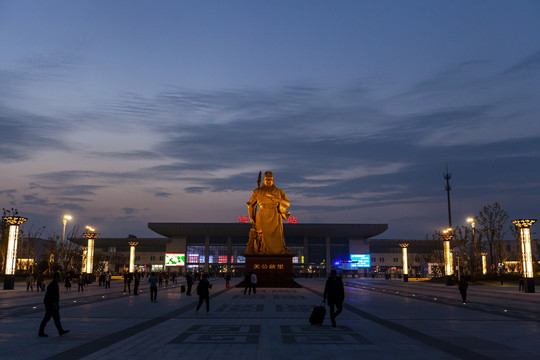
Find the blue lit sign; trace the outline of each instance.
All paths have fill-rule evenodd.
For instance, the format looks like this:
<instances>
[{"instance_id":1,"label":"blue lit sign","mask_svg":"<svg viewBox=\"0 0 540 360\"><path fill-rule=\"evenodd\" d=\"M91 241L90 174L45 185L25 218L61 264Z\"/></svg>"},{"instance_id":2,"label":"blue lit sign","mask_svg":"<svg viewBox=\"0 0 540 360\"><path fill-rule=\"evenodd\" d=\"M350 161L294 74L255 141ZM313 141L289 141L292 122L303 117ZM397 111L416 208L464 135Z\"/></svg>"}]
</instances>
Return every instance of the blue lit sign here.
<instances>
[{"instance_id":1,"label":"blue lit sign","mask_svg":"<svg viewBox=\"0 0 540 360\"><path fill-rule=\"evenodd\" d=\"M351 254L350 258L351 258L352 263L351 267L354 268L359 268L370 267L370 254Z\"/></svg>"}]
</instances>

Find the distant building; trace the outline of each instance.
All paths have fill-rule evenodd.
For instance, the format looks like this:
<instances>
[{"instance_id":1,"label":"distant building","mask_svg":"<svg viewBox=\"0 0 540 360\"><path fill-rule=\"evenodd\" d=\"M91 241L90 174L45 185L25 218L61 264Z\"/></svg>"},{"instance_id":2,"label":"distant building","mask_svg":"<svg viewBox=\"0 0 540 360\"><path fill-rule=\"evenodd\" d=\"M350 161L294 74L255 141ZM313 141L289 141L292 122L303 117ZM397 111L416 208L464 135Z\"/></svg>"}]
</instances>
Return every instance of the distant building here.
<instances>
[{"instance_id":1,"label":"distant building","mask_svg":"<svg viewBox=\"0 0 540 360\"><path fill-rule=\"evenodd\" d=\"M363 276L380 273L398 275L402 273L403 265L402 250L399 244L405 242L409 243L408 254L408 262L411 276L423 276L437 274L440 266L433 257L433 253L438 244L424 240L372 239L387 230L388 224L316 224L293 223L284 225L285 242L291 253L298 254L293 260L294 270L299 276L312 274L325 276L327 269L336 269L345 275L352 274ZM243 223L149 223L147 227L163 237L159 238L136 238L133 234L126 238L106 238L98 237L95 242L95 261L104 261L106 268L114 273L121 273L129 264L129 241L137 240L135 266L143 271L215 272L243 273L245 258L241 255L245 253L251 224ZM505 250L508 254L518 254L515 241L504 241ZM517 261L508 261L507 270ZM82 238L78 244L85 246L86 240ZM511 255L508 260L517 260L515 255Z\"/></svg>"}]
</instances>

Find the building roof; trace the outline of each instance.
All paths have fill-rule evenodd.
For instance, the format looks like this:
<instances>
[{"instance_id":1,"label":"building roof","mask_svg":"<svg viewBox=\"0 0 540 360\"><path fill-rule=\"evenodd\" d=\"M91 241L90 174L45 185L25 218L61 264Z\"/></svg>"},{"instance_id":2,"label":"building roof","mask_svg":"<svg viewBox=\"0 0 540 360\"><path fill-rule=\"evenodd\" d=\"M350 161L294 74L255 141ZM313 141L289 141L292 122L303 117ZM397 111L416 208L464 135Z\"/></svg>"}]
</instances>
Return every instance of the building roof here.
<instances>
[{"instance_id":1,"label":"building roof","mask_svg":"<svg viewBox=\"0 0 540 360\"><path fill-rule=\"evenodd\" d=\"M334 237L356 237L366 239L380 234L387 230L388 224L320 224L298 223L296 224L284 224L284 237L297 237L301 236L312 237L321 237L325 236ZM160 235L170 238L188 236L248 236L252 224L242 223L149 223L148 228Z\"/></svg>"}]
</instances>

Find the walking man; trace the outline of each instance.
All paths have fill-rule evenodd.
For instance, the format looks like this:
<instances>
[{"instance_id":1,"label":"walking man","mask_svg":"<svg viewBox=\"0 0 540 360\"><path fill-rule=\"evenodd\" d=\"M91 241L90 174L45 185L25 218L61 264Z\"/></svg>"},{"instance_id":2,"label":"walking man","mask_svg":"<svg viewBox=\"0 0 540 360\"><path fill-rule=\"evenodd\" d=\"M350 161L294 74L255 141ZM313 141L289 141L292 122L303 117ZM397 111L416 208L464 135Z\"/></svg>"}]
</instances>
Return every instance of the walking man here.
<instances>
[{"instance_id":1,"label":"walking man","mask_svg":"<svg viewBox=\"0 0 540 360\"><path fill-rule=\"evenodd\" d=\"M148 281L150 284L150 290L151 302L157 302L157 286L158 280L154 272L152 272L150 276Z\"/></svg>"},{"instance_id":2,"label":"walking man","mask_svg":"<svg viewBox=\"0 0 540 360\"><path fill-rule=\"evenodd\" d=\"M186 278L187 288L186 295L190 296L192 295L191 293L193 282L193 277L190 271L188 274L187 272Z\"/></svg>"},{"instance_id":3,"label":"walking man","mask_svg":"<svg viewBox=\"0 0 540 360\"><path fill-rule=\"evenodd\" d=\"M342 312L342 308L344 299L344 288L343 283L341 278L337 276L336 270L331 270L331 273L329 277L326 282L323 296L323 300L327 303L330 309L330 318L332 323L332 327L336 327L336 323L335 318Z\"/></svg>"},{"instance_id":4,"label":"walking man","mask_svg":"<svg viewBox=\"0 0 540 360\"><path fill-rule=\"evenodd\" d=\"M139 295L138 292L139 285L141 277L140 276L139 272L136 270L135 269L134 280L134 290L133 294L135 295Z\"/></svg>"},{"instance_id":5,"label":"walking man","mask_svg":"<svg viewBox=\"0 0 540 360\"><path fill-rule=\"evenodd\" d=\"M40 337L48 337L48 335L44 333L45 328L48 322L52 317L60 336L67 334L70 330L64 330L62 326L60 321L59 308L59 287L58 282L60 279L60 273L54 273L52 282L47 286L46 293L44 297L44 301L46 312L44 317L40 325L38 335Z\"/></svg>"},{"instance_id":6,"label":"walking man","mask_svg":"<svg viewBox=\"0 0 540 360\"><path fill-rule=\"evenodd\" d=\"M199 282L197 286L197 293L199 297L199 301L196 310L198 312L204 300L206 303L206 311L208 314L209 310L209 289L211 288L211 284L208 280L208 275L204 274L202 279Z\"/></svg>"},{"instance_id":7,"label":"walking man","mask_svg":"<svg viewBox=\"0 0 540 360\"><path fill-rule=\"evenodd\" d=\"M84 278L83 274L80 274L78 278L78 292L79 292L83 291L84 293Z\"/></svg>"},{"instance_id":8,"label":"walking man","mask_svg":"<svg viewBox=\"0 0 540 360\"><path fill-rule=\"evenodd\" d=\"M246 273L245 278L245 283L244 296L249 288L250 289L251 289L251 273ZM252 292L250 290L249 294Z\"/></svg>"},{"instance_id":9,"label":"walking man","mask_svg":"<svg viewBox=\"0 0 540 360\"><path fill-rule=\"evenodd\" d=\"M111 279L110 271L106 271L108 272L105 275L105 289L110 289L110 285Z\"/></svg>"},{"instance_id":10,"label":"walking man","mask_svg":"<svg viewBox=\"0 0 540 360\"><path fill-rule=\"evenodd\" d=\"M465 304L466 304L467 291L468 286L467 279L464 277L466 276L461 276L458 287L462 298L462 303Z\"/></svg>"}]
</instances>

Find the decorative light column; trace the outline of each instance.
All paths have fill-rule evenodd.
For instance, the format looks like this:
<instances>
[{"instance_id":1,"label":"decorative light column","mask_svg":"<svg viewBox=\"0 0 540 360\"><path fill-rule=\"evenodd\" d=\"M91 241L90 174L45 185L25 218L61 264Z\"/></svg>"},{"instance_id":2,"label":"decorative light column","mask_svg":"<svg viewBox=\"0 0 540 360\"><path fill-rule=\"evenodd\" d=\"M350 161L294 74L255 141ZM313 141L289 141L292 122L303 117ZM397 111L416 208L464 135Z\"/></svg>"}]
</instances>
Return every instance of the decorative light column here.
<instances>
[{"instance_id":1,"label":"decorative light column","mask_svg":"<svg viewBox=\"0 0 540 360\"><path fill-rule=\"evenodd\" d=\"M127 243L130 245L130 256L129 269L129 273L133 273L134 271L135 253L135 248L138 244L139 243L135 241L131 241Z\"/></svg>"},{"instance_id":2,"label":"decorative light column","mask_svg":"<svg viewBox=\"0 0 540 360\"><path fill-rule=\"evenodd\" d=\"M408 282L408 264L407 249L410 244L408 243L401 243L398 245L402 248L403 264L403 280L404 282Z\"/></svg>"},{"instance_id":3,"label":"decorative light column","mask_svg":"<svg viewBox=\"0 0 540 360\"><path fill-rule=\"evenodd\" d=\"M95 239L99 236L99 234L94 232L95 231L92 227L88 226L86 226L87 232L83 234L88 240L88 244L86 260L86 273L91 274L93 271L93 267L94 247L94 243Z\"/></svg>"},{"instance_id":4,"label":"decorative light column","mask_svg":"<svg viewBox=\"0 0 540 360\"><path fill-rule=\"evenodd\" d=\"M5 269L4 282L4 290L10 290L14 289L15 275L17 255L17 246L19 230L20 225L27 221L27 218L21 217L16 215L14 216L6 216L2 219L9 224L9 232L6 261Z\"/></svg>"},{"instance_id":5,"label":"decorative light column","mask_svg":"<svg viewBox=\"0 0 540 360\"><path fill-rule=\"evenodd\" d=\"M447 228L449 229L444 230L440 236L443 241L444 257L445 272L446 280L446 285L449 286L451 285L451 278L453 274L453 259L450 245L450 241L453 237L451 228Z\"/></svg>"},{"instance_id":6,"label":"decorative light column","mask_svg":"<svg viewBox=\"0 0 540 360\"><path fill-rule=\"evenodd\" d=\"M487 273L487 262L486 258L487 254L486 252L482 252L481 254L482 264L482 275L486 275Z\"/></svg>"},{"instance_id":7,"label":"decorative light column","mask_svg":"<svg viewBox=\"0 0 540 360\"><path fill-rule=\"evenodd\" d=\"M82 257L82 264L81 273L86 273L86 269L87 253L87 247L82 247L83 252Z\"/></svg>"},{"instance_id":8,"label":"decorative light column","mask_svg":"<svg viewBox=\"0 0 540 360\"><path fill-rule=\"evenodd\" d=\"M530 228L536 221L536 219L518 219L511 222L520 229L520 233L522 253L522 262L524 282L524 291L527 293L535 293L534 278L534 274L532 254L531 247Z\"/></svg>"}]
</instances>

